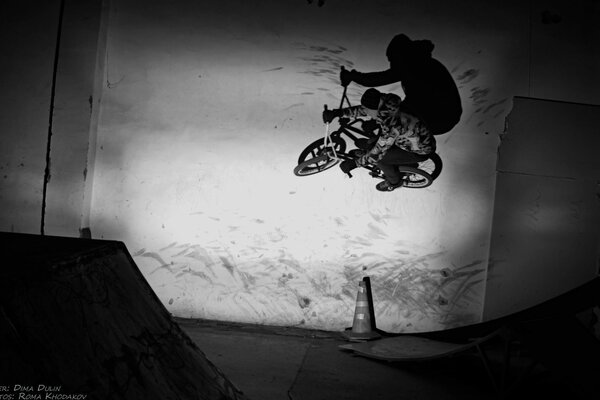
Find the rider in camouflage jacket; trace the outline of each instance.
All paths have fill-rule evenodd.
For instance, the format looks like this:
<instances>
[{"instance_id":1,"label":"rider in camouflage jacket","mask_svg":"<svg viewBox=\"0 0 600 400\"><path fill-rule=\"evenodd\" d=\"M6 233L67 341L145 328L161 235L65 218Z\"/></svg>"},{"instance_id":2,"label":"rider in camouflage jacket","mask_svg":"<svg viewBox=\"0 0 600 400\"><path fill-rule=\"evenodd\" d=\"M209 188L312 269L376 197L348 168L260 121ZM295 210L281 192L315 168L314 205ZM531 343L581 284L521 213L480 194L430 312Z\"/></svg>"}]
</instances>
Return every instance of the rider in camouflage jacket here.
<instances>
[{"instance_id":1,"label":"rider in camouflage jacket","mask_svg":"<svg viewBox=\"0 0 600 400\"><path fill-rule=\"evenodd\" d=\"M334 110L324 110L323 115L324 122L331 122L335 117L346 118L369 117L375 120L381 128L381 132L372 147L368 148L353 161L348 160L343 162L340 166L345 173L358 166L363 166L367 164L373 164L378 166L385 176L385 180L376 186L379 191L390 191L402 185L402 175L398 170L397 166L415 164L428 158L436 149L435 137L425 123L403 103L400 97L394 94L383 94L371 87L363 95L361 99L361 105Z\"/></svg>"},{"instance_id":2,"label":"rider in camouflage jacket","mask_svg":"<svg viewBox=\"0 0 600 400\"><path fill-rule=\"evenodd\" d=\"M382 159L390 147L394 145L407 152L425 156L435 152L436 148L435 138L424 123L416 116L402 106L402 102L399 96L390 93L388 94L379 94L380 101L376 111L372 108L361 105L340 109L340 116L349 118L370 117L377 121L381 128L381 132L374 146L365 154L356 161L359 166L367 163L375 164ZM367 92L376 90L371 88Z\"/></svg>"}]
</instances>

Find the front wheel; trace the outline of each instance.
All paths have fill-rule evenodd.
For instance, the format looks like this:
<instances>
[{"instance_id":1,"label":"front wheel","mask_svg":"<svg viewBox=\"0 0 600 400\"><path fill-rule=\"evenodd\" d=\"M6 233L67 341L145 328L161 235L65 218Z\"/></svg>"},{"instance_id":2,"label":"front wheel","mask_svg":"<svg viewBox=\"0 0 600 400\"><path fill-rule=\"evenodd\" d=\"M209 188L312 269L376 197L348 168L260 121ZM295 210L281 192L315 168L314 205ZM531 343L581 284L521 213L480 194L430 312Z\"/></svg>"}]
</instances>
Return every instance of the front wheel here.
<instances>
[{"instance_id":1,"label":"front wheel","mask_svg":"<svg viewBox=\"0 0 600 400\"><path fill-rule=\"evenodd\" d=\"M316 140L307 146L301 153L298 159L298 164L300 164L311 159L325 154L333 148L336 153L343 153L346 148L346 141L338 136L331 136L331 140L332 144L328 143L328 146L324 146L324 139L322 138Z\"/></svg>"},{"instance_id":2,"label":"front wheel","mask_svg":"<svg viewBox=\"0 0 600 400\"><path fill-rule=\"evenodd\" d=\"M317 173L322 172L336 165L340 161L336 159L331 157L327 153L319 156L311 158L297 165L294 169L294 174L297 176L303 176L312 175Z\"/></svg>"}]
</instances>

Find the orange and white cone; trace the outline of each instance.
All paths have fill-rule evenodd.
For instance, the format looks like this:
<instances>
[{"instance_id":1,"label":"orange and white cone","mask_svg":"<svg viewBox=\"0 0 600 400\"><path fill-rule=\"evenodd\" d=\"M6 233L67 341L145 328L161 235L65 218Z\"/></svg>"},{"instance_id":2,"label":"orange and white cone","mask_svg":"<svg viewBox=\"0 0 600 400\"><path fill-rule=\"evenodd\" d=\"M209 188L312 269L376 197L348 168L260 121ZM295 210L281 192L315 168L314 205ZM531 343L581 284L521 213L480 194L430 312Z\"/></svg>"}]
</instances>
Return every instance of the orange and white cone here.
<instances>
[{"instance_id":1,"label":"orange and white cone","mask_svg":"<svg viewBox=\"0 0 600 400\"><path fill-rule=\"evenodd\" d=\"M344 336L351 341L366 341L381 338L380 334L373 330L372 322L371 309L365 281L360 281L359 286L352 328L343 333Z\"/></svg>"}]
</instances>

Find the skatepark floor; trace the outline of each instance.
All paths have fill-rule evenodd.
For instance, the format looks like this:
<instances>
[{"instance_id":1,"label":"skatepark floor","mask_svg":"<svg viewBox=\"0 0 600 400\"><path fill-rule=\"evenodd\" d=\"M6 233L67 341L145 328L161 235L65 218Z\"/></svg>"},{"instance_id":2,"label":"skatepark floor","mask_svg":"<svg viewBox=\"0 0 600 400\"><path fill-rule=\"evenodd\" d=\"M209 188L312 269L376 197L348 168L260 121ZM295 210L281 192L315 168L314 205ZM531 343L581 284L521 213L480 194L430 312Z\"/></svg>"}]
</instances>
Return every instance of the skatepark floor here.
<instances>
[{"instance_id":1,"label":"skatepark floor","mask_svg":"<svg viewBox=\"0 0 600 400\"><path fill-rule=\"evenodd\" d=\"M337 347L349 343L340 332L330 332L291 328L262 326L200 320L175 319L179 325L215 365L251 400L268 400L395 399L475 399L479 400L494 399L575 398L560 382L553 378L541 367L537 366L529 374L525 373L532 360L525 354L513 354L511 360L511 373L507 382L512 385L524 376L514 388L503 395L495 388L477 352L456 355L449 358L409 363L390 362L361 357ZM502 368L502 343L491 341L485 347L495 376Z\"/></svg>"},{"instance_id":2,"label":"skatepark floor","mask_svg":"<svg viewBox=\"0 0 600 400\"><path fill-rule=\"evenodd\" d=\"M0 233L0 254L4 254L4 265L20 268L0 268L0 388L27 383L57 382L65 393L82 393L92 399L181 399L322 400L486 399L599 398L600 388L597 384L600 349L597 342L571 314L599 303L599 280L595 280L565 295L510 316L510 323L518 330L517 341L511 339L510 362L504 385L498 385L505 369L505 343L500 335L481 341L507 322L498 320L470 327L459 335L451 330L442 331L444 337L480 338L487 363L470 343L450 356L422 361L391 362L357 355L358 344L350 351L339 347L350 345L343 333L216 321L176 318L168 312L142 275L123 243L7 233ZM414 334L370 342L385 349L385 357L389 357L392 341L402 353L412 349L406 339L415 338ZM441 340L440 332L428 332L429 338ZM427 342L426 354L433 354L434 344ZM574 391L590 395L576 396Z\"/></svg>"}]
</instances>

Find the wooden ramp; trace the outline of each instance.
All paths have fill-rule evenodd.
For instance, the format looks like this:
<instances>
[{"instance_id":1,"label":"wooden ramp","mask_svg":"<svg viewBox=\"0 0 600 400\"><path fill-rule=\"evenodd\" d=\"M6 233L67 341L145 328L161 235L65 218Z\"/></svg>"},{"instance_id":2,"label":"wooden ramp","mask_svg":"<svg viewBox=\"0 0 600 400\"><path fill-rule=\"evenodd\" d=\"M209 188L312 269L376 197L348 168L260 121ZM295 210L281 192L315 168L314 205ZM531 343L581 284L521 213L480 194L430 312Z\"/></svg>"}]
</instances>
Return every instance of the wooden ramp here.
<instances>
[{"instance_id":1,"label":"wooden ramp","mask_svg":"<svg viewBox=\"0 0 600 400\"><path fill-rule=\"evenodd\" d=\"M5 393L11 398L51 398L70 398L136 400L192 399L215 400L243 400L248 399L218 369L172 319L135 264L124 244L120 242L66 238L8 233L0 233L0 255L4 258L0 274L0 378L14 392ZM45 386L59 389L46 394ZM20 386L32 388L25 391Z\"/></svg>"},{"instance_id":2,"label":"wooden ramp","mask_svg":"<svg viewBox=\"0 0 600 400\"><path fill-rule=\"evenodd\" d=\"M577 314L600 306L600 277L562 295L538 305L508 316L473 325L442 331L408 334L393 334L378 330L385 338L379 340L339 345L340 349L363 357L391 362L416 362L427 361L477 352L500 398L506 398L537 366L541 366L552 374L553 378L564 384L583 399L600 398L600 382L596 378L600 373L600 341L582 321L577 318ZM527 354L526 365L513 366L516 359L523 350ZM489 361L498 361L498 357L490 358L488 353L491 349L499 356L500 363Z\"/></svg>"}]
</instances>

